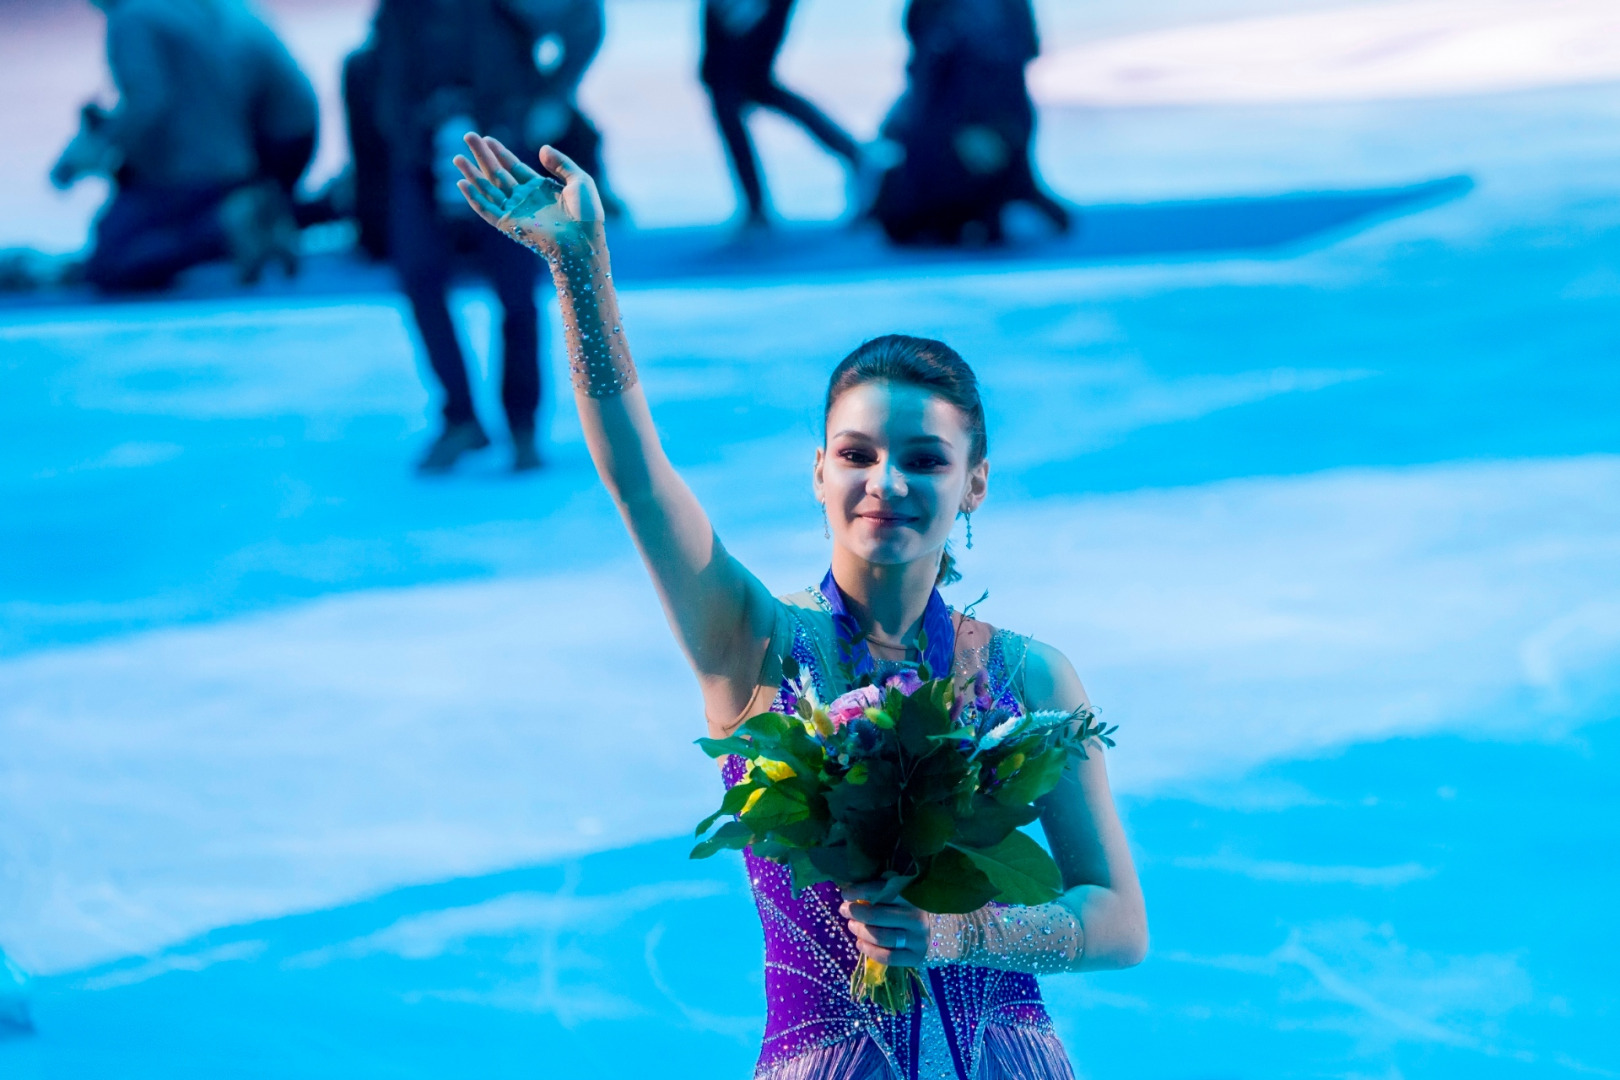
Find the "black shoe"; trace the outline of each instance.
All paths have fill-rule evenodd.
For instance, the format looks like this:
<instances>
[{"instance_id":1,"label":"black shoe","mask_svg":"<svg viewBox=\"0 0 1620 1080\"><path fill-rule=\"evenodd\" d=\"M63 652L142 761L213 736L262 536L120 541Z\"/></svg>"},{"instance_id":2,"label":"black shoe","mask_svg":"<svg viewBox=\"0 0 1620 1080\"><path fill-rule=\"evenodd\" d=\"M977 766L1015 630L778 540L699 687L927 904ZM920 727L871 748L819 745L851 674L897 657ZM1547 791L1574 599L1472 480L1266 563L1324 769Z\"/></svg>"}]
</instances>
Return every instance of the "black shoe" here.
<instances>
[{"instance_id":1,"label":"black shoe","mask_svg":"<svg viewBox=\"0 0 1620 1080\"><path fill-rule=\"evenodd\" d=\"M443 474L451 471L463 454L490 446L490 440L477 420L447 425L417 465L417 472L424 474Z\"/></svg>"},{"instance_id":2,"label":"black shoe","mask_svg":"<svg viewBox=\"0 0 1620 1080\"><path fill-rule=\"evenodd\" d=\"M537 448L535 431L515 430L512 432L513 454L512 472L522 473L540 469L543 465L543 460Z\"/></svg>"}]
</instances>

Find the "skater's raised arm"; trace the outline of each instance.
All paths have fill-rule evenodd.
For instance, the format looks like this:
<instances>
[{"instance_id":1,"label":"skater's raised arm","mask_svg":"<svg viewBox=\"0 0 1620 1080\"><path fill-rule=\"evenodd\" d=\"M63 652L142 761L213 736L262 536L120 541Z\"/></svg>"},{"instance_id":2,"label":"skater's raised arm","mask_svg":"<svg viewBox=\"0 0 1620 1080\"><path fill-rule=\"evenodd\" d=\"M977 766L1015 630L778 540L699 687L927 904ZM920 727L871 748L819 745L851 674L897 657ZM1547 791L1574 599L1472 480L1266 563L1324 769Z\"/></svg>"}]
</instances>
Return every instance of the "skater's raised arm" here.
<instances>
[{"instance_id":1,"label":"skater's raised arm","mask_svg":"<svg viewBox=\"0 0 1620 1080\"><path fill-rule=\"evenodd\" d=\"M465 139L474 159L457 156L462 194L485 221L546 258L554 277L567 339L568 363L585 438L599 475L613 497L647 565L678 640L699 677L711 729L723 732L735 723L753 695L774 622L774 600L762 584L723 549L704 510L664 453L631 357L612 281L600 199L593 180L569 158L547 146L539 159L549 176L528 167L496 140L471 134Z\"/></svg>"}]
</instances>

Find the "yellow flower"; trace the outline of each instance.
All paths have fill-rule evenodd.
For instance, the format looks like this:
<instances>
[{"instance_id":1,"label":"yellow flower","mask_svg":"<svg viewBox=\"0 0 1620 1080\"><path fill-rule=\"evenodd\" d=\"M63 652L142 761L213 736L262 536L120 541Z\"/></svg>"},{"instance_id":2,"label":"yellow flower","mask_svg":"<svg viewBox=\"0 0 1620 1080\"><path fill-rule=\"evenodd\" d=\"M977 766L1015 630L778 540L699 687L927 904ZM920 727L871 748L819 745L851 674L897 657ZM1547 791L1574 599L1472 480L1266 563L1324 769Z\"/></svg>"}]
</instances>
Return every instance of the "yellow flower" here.
<instances>
[{"instance_id":1,"label":"yellow flower","mask_svg":"<svg viewBox=\"0 0 1620 1080\"><path fill-rule=\"evenodd\" d=\"M825 708L818 706L813 709L812 722L815 732L824 737L832 736L835 729Z\"/></svg>"},{"instance_id":2,"label":"yellow flower","mask_svg":"<svg viewBox=\"0 0 1620 1080\"><path fill-rule=\"evenodd\" d=\"M742 815L746 815L754 806L764 793L766 789L760 788L751 793L740 812Z\"/></svg>"},{"instance_id":3,"label":"yellow flower","mask_svg":"<svg viewBox=\"0 0 1620 1080\"><path fill-rule=\"evenodd\" d=\"M794 769L787 763L770 759L761 758L749 762L745 779L753 772L756 767L762 771L773 781L781 781L797 775Z\"/></svg>"},{"instance_id":4,"label":"yellow flower","mask_svg":"<svg viewBox=\"0 0 1620 1080\"><path fill-rule=\"evenodd\" d=\"M772 781L782 781L797 775L794 769L784 762L761 758L758 762L759 766Z\"/></svg>"}]
</instances>

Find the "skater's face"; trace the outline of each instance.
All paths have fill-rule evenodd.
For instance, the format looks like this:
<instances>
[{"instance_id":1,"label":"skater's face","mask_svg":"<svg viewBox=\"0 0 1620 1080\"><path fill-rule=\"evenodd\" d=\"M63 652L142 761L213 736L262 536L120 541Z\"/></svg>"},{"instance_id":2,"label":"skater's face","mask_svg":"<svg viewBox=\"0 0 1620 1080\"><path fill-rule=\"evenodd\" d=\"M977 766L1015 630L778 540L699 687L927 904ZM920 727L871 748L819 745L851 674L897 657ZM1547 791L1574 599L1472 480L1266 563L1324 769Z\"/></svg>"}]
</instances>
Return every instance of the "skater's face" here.
<instances>
[{"instance_id":1,"label":"skater's face","mask_svg":"<svg viewBox=\"0 0 1620 1080\"><path fill-rule=\"evenodd\" d=\"M988 462L970 463L971 436L966 418L959 408L926 389L882 380L859 384L840 395L827 414L826 445L816 453L815 484L836 543L869 563L892 565L937 558L949 536L957 513L975 509L985 496Z\"/></svg>"}]
</instances>

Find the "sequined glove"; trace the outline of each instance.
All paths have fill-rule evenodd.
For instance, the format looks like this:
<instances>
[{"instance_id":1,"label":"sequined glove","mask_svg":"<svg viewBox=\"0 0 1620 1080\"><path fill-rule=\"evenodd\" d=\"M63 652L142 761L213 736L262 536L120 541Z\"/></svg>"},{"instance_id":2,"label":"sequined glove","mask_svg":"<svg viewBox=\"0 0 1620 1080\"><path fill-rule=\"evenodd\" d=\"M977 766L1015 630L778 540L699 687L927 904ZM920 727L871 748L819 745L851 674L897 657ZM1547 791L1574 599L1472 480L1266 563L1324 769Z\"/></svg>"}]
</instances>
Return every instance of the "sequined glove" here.
<instances>
[{"instance_id":1,"label":"sequined glove","mask_svg":"<svg viewBox=\"0 0 1620 1080\"><path fill-rule=\"evenodd\" d=\"M635 384L637 377L622 328L605 239L601 201L591 177L564 155L549 147L540 154L543 166L563 179L562 183L525 165L497 140L470 134L465 139L478 164L458 155L453 161L464 178L458 185L467 201L485 221L545 258L552 272L567 338L570 372L577 392L596 399L616 396Z\"/></svg>"},{"instance_id":2,"label":"sequined glove","mask_svg":"<svg viewBox=\"0 0 1620 1080\"><path fill-rule=\"evenodd\" d=\"M1031 974L1050 974L1079 971L1084 954L1085 933L1078 914L1062 896L1057 901L1035 906L991 904L969 914L929 915L930 937L927 955L928 965L963 964Z\"/></svg>"}]
</instances>

